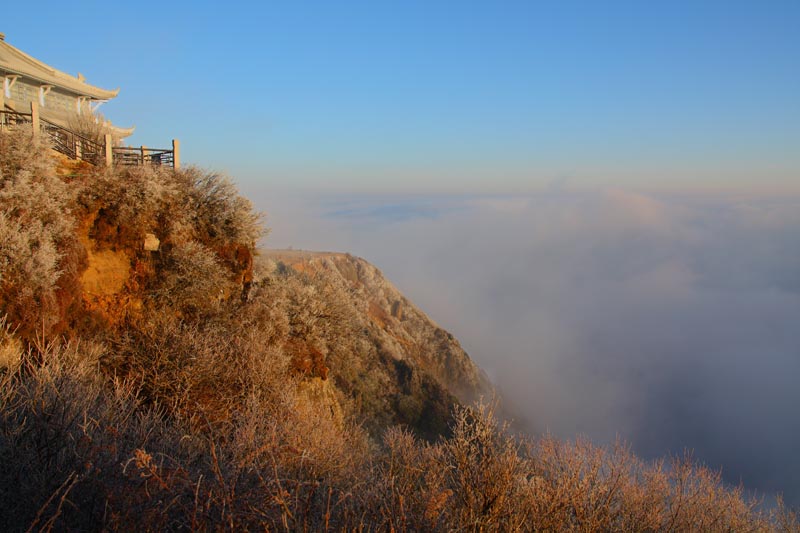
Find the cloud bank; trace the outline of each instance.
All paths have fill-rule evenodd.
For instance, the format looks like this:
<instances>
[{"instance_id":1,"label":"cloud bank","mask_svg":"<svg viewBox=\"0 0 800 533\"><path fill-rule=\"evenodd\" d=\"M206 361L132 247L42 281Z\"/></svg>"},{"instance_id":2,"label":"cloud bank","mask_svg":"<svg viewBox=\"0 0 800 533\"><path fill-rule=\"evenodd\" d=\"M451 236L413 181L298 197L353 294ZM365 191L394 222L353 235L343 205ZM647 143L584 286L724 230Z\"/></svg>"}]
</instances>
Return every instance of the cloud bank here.
<instances>
[{"instance_id":1,"label":"cloud bank","mask_svg":"<svg viewBox=\"0 0 800 533\"><path fill-rule=\"evenodd\" d=\"M764 492L783 492L790 502L800 503L800 426L798 377L800 373L800 198L729 196L652 196L619 189L578 193L558 191L523 197L304 197L272 198L255 192L256 204L268 211L273 232L266 245L349 251L373 262L432 318L454 333L495 382L520 423L535 433L548 431L565 438L583 434L603 443L620 436L647 458L692 449L697 459L722 469L727 480Z\"/></svg>"}]
</instances>

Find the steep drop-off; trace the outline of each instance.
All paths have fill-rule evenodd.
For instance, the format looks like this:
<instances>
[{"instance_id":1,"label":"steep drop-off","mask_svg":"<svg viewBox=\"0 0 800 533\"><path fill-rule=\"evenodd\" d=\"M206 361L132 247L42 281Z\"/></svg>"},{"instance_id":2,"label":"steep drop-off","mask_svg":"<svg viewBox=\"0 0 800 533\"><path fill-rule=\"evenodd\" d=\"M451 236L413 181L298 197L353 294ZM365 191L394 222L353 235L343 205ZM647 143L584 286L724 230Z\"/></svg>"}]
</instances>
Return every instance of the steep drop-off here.
<instances>
[{"instance_id":1,"label":"steep drop-off","mask_svg":"<svg viewBox=\"0 0 800 533\"><path fill-rule=\"evenodd\" d=\"M447 413L453 401L447 397L451 394L467 405L481 396L491 397L492 388L486 376L467 355L453 335L442 329L403 295L382 274L379 269L362 259L349 254L312 252L292 250L263 250L260 260L265 277L261 284L277 283L288 276L301 280L306 287L315 287L318 299L333 298L340 310L336 319L345 330L329 333L330 347L325 354L324 365L339 387L353 395L374 421L380 421L379 425L401 422L416 428L430 437L446 431ZM308 346L306 338L301 340L310 358L316 348ZM309 359L304 366L311 368L315 362Z\"/></svg>"},{"instance_id":2,"label":"steep drop-off","mask_svg":"<svg viewBox=\"0 0 800 533\"><path fill-rule=\"evenodd\" d=\"M259 280L254 278L255 241L260 236L259 217L227 178L192 168L177 171L146 167L109 169L95 168L54 156L47 146L23 135L4 135L0 232L9 236L0 252L0 308L19 339L41 352L42 343L65 338L102 345L101 370L107 375L137 381L143 402L167 407L179 416L215 424L228 422L240 411L253 380L236 378L236 366L255 357L279 369L286 359L285 378L295 380L305 400L318 403L343 420L348 413L377 437L391 424L404 424L430 440L447 433L453 407L491 394L491 385L454 339L412 304L368 262L348 255L285 251L265 251ZM198 347L197 337L209 342Z\"/></svg>"}]
</instances>

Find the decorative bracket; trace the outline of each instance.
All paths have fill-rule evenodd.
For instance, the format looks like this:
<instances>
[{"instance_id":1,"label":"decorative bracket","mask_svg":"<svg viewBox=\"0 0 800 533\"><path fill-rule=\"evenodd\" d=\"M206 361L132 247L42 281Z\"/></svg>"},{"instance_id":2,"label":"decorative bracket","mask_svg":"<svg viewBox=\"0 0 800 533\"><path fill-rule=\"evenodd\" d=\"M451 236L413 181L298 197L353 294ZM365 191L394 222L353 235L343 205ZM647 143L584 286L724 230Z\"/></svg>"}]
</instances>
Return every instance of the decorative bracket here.
<instances>
[{"instance_id":1,"label":"decorative bracket","mask_svg":"<svg viewBox=\"0 0 800 533\"><path fill-rule=\"evenodd\" d=\"M45 98L46 96L50 91L53 87L52 85L41 85L39 88L39 102L42 107L45 107Z\"/></svg>"},{"instance_id":2,"label":"decorative bracket","mask_svg":"<svg viewBox=\"0 0 800 533\"><path fill-rule=\"evenodd\" d=\"M19 78L19 75L5 75L3 81L3 89L5 97L10 98L11 96L11 89Z\"/></svg>"}]
</instances>

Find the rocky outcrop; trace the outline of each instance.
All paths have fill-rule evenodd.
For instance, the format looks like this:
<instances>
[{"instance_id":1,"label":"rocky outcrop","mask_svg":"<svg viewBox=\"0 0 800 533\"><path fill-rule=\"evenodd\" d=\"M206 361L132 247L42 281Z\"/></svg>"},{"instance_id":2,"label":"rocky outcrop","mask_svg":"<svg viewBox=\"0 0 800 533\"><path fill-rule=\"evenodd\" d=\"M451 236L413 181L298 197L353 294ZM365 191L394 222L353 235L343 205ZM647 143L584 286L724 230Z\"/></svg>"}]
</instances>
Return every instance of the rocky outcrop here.
<instances>
[{"instance_id":1,"label":"rocky outcrop","mask_svg":"<svg viewBox=\"0 0 800 533\"><path fill-rule=\"evenodd\" d=\"M491 393L489 382L454 339L402 295L373 265L351 255L289 251L265 253L262 259L272 265L256 275L254 244L262 234L261 218L228 178L191 167L177 171L147 167L90 168L52 156L48 147L28 136L0 134L0 237L0 317L5 316L6 340L0 339L0 367L15 367L20 349L36 364L45 359L49 339L64 339L95 343L102 355L96 358L104 375L141 384L140 400L147 405L167 406L170 413L209 427L233 422L253 398L266 398L279 388L263 381L262 374L288 385L299 409L306 403L338 423L354 421L379 438L386 428L399 423L432 440L447 433L454 407Z\"/></svg>"},{"instance_id":2,"label":"rocky outcrop","mask_svg":"<svg viewBox=\"0 0 800 533\"><path fill-rule=\"evenodd\" d=\"M378 354L382 363L376 365L375 372L386 371L387 387L409 391L413 390L439 393L430 389L440 386L462 402L470 403L479 397L492 395L492 387L484 372L473 362L454 336L440 327L429 317L411 302L373 265L362 259L349 254L284 250L263 250L260 259L269 264L266 270L279 270L287 268L297 273L320 280L324 284L341 287L340 298L348 299L357 317L352 317L361 329L361 335ZM420 408L409 404L422 398L415 394L406 394L412 398L395 402L399 410ZM333 374L337 374L337 368L330 368Z\"/></svg>"}]
</instances>

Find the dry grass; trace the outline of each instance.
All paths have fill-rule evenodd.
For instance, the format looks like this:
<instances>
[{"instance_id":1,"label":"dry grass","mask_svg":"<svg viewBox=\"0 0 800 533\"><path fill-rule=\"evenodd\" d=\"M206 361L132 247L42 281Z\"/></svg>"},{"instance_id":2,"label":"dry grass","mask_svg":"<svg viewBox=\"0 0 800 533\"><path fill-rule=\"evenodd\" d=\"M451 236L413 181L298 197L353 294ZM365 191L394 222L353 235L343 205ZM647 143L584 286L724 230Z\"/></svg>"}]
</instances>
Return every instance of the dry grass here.
<instances>
[{"instance_id":1,"label":"dry grass","mask_svg":"<svg viewBox=\"0 0 800 533\"><path fill-rule=\"evenodd\" d=\"M107 121L104 116L100 113L85 109L80 114L70 114L69 120L67 126L71 130L94 142L99 145L104 146L106 134L112 134L112 141L115 146L121 140L116 136L114 136L113 130L107 126Z\"/></svg>"},{"instance_id":2,"label":"dry grass","mask_svg":"<svg viewBox=\"0 0 800 533\"><path fill-rule=\"evenodd\" d=\"M29 525L87 529L204 529L464 531L798 531L797 516L782 507L770 513L722 482L719 475L685 457L651 463L640 461L623 445L603 449L586 441L564 442L548 437L530 440L515 438L495 419L492 407L457 408L451 436L429 444L401 427L387 429L382 446L375 446L358 426L339 416L326 403L309 399L290 372L288 356L264 345L265 337L253 331L232 343L211 330L201 331L175 322L159 325L157 339L139 345L140 369L128 368L126 379L111 379L102 366L120 347L84 344L53 344L41 347L46 362L5 373L0 386L0 458L6 467L0 471L0 508L16 510L0 517L3 530L25 529Z\"/></svg>"}]
</instances>

